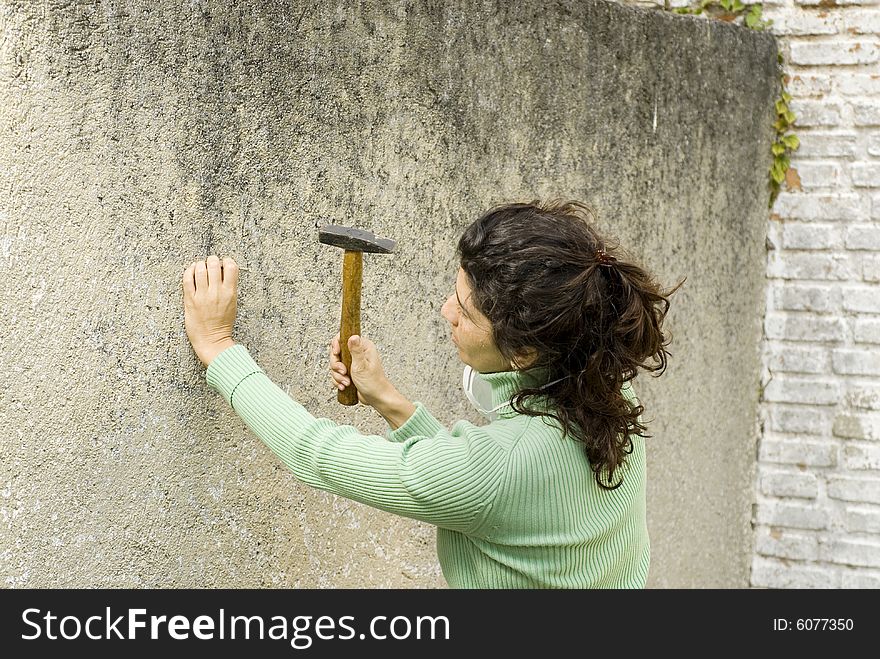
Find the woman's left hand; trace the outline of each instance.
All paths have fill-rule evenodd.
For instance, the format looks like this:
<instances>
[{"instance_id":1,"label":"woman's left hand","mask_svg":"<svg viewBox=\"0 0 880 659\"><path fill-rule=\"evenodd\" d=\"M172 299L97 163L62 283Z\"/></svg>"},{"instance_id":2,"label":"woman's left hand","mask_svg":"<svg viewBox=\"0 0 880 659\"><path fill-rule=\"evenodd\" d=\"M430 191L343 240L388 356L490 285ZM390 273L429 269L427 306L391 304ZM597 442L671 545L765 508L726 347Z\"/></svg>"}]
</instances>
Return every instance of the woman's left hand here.
<instances>
[{"instance_id":1,"label":"woman's left hand","mask_svg":"<svg viewBox=\"0 0 880 659\"><path fill-rule=\"evenodd\" d=\"M215 255L211 255L204 261L196 261L183 272L183 281L185 324L187 335L196 354L205 367L222 351L235 344L232 338L232 331L237 312L237 288L239 269L235 261L230 257L225 257L222 261Z\"/></svg>"}]
</instances>

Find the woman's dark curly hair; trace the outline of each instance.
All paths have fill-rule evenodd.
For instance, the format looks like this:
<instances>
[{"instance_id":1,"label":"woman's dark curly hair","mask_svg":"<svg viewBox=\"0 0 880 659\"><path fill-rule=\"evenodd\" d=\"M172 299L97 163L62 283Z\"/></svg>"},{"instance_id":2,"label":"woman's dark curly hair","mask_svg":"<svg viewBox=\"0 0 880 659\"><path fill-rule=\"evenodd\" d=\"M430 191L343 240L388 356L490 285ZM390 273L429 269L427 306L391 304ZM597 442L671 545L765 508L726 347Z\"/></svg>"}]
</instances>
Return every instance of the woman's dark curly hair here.
<instances>
[{"instance_id":1,"label":"woman's dark curly hair","mask_svg":"<svg viewBox=\"0 0 880 659\"><path fill-rule=\"evenodd\" d=\"M670 305L667 298L684 283L684 279L670 291L663 291L651 276L616 246L611 248L586 216L594 214L587 205L574 201L535 202L500 205L485 213L465 230L456 249L471 287L473 304L489 319L494 340L500 353L514 365L525 353L535 356L528 368L548 367L551 380L565 378L546 389L524 388L511 398L512 409L523 415L552 417L560 422L565 438L570 434L585 445L585 452L600 487L615 490L623 480L610 487L615 470L624 464L625 456L633 451L631 433L650 438L639 419L644 406L630 404L621 391L623 384L635 378L638 367L661 375L666 370L669 337L660 328ZM543 410L526 408L526 401L546 396L550 403ZM600 476L607 469L606 486Z\"/></svg>"}]
</instances>

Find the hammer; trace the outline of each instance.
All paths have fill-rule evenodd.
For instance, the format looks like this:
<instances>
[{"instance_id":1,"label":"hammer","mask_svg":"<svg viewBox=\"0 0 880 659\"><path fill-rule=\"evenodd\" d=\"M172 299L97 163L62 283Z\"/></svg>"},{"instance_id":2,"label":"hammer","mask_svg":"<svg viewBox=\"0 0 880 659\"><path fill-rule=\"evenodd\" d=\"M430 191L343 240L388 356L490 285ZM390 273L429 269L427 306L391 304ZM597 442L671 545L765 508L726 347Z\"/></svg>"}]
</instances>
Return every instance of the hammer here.
<instances>
[{"instance_id":1,"label":"hammer","mask_svg":"<svg viewBox=\"0 0 880 659\"><path fill-rule=\"evenodd\" d=\"M360 319L362 276L362 252L387 254L392 252L396 244L394 240L379 238L370 232L349 227L333 225L325 225L319 228L319 242L344 248L343 273L343 292L340 328L340 341L341 357L348 373L351 384L337 394L338 402L343 405L351 406L358 404L358 395L351 373L351 363L352 359L348 346L348 340L351 336L360 334Z\"/></svg>"}]
</instances>

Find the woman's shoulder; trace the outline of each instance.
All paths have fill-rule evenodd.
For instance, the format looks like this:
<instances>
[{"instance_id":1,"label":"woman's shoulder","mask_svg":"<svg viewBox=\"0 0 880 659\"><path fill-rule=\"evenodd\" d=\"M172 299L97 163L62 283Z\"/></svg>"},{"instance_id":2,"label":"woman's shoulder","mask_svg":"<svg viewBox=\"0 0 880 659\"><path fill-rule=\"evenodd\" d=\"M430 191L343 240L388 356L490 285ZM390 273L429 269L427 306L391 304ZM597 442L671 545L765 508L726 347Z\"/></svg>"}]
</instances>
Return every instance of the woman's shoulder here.
<instances>
[{"instance_id":1,"label":"woman's shoulder","mask_svg":"<svg viewBox=\"0 0 880 659\"><path fill-rule=\"evenodd\" d=\"M487 440L499 445L507 450L512 450L525 438L534 436L537 427L543 427L539 418L521 414L500 417L484 425L475 425L465 420L458 421L453 428L453 434L464 434L481 435Z\"/></svg>"}]
</instances>

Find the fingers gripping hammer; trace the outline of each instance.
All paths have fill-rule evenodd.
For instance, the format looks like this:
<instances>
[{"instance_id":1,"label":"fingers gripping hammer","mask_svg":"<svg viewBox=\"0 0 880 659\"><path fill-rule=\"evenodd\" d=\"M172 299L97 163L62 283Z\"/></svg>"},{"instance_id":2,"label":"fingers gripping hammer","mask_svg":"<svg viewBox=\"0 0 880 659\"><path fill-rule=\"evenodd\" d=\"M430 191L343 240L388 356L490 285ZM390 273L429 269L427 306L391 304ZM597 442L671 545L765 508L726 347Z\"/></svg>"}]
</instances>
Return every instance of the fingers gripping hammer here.
<instances>
[{"instance_id":1,"label":"fingers gripping hammer","mask_svg":"<svg viewBox=\"0 0 880 659\"><path fill-rule=\"evenodd\" d=\"M358 404L358 395L351 373L351 356L348 346L348 340L351 336L360 334L360 320L362 273L362 253L366 252L387 254L393 252L396 242L389 239L377 238L373 233L349 227L330 225L325 225L319 228L319 242L344 248L342 299L342 307L340 327L340 341L341 358L346 368L351 384L337 394L339 403L350 406Z\"/></svg>"}]
</instances>

